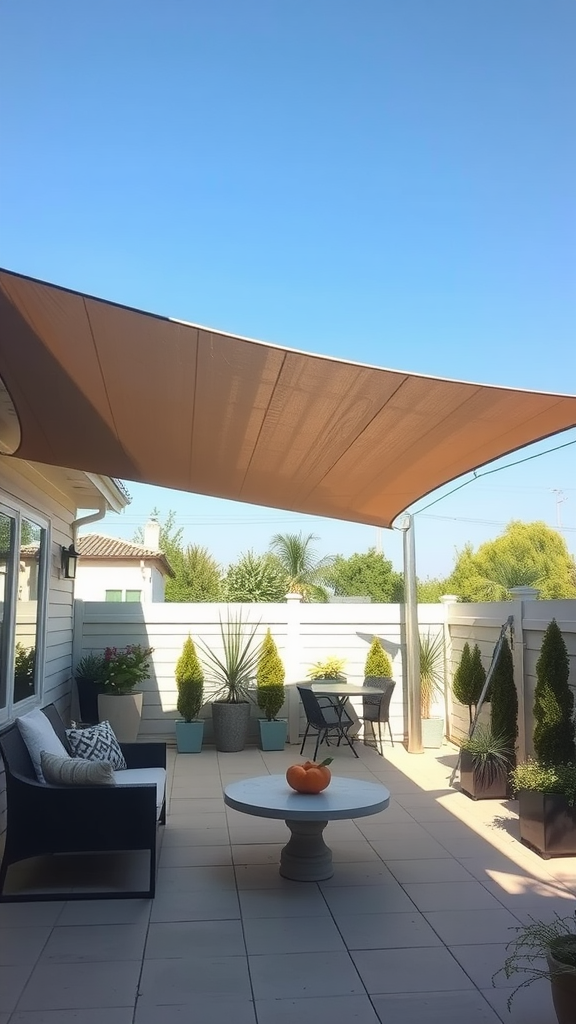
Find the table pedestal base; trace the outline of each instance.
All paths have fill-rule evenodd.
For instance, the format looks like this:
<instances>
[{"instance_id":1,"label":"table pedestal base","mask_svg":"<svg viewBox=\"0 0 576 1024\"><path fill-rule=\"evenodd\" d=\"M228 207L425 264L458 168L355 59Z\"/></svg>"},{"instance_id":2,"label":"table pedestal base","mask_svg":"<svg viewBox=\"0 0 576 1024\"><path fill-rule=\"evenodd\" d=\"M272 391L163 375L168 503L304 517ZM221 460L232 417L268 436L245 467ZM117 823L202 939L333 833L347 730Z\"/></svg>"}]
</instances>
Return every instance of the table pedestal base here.
<instances>
[{"instance_id":1,"label":"table pedestal base","mask_svg":"<svg viewBox=\"0 0 576 1024\"><path fill-rule=\"evenodd\" d=\"M333 874L332 854L330 849L325 843L323 837L323 831L328 821L302 821L286 820L286 824L291 833L291 838L281 852L280 865L280 875L291 880L304 881L318 881L330 878Z\"/></svg>"}]
</instances>

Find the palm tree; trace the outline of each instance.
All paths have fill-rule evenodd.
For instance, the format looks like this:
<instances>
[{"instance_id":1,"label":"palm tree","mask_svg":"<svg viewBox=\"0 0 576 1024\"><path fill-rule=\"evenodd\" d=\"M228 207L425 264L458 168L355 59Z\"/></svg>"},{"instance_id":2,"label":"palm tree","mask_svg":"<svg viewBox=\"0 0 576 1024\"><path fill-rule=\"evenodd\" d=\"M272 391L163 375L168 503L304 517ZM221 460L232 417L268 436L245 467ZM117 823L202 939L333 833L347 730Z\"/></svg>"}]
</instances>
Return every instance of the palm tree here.
<instances>
[{"instance_id":1,"label":"palm tree","mask_svg":"<svg viewBox=\"0 0 576 1024\"><path fill-rule=\"evenodd\" d=\"M270 540L270 548L288 577L288 592L301 594L304 601L326 602L329 596L322 584L325 580L325 574L334 561L332 555L319 559L311 545L320 538L311 533L305 536L300 534L277 534Z\"/></svg>"}]
</instances>

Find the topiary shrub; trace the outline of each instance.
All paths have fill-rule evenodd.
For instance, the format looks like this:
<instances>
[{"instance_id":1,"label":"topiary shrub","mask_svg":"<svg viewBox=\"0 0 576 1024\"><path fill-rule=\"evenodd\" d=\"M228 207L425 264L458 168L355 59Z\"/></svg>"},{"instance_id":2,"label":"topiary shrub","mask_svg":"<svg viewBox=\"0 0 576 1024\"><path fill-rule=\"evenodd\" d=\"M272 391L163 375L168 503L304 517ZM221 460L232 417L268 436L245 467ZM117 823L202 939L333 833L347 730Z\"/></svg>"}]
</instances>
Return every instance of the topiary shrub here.
<instances>
[{"instance_id":1,"label":"topiary shrub","mask_svg":"<svg viewBox=\"0 0 576 1024\"><path fill-rule=\"evenodd\" d=\"M569 658L565 642L555 619L553 619L545 630L539 657L536 664L537 685L535 689L534 712L535 725L533 738L536 755L541 763L555 765L576 761L574 710L574 697L568 683L569 675Z\"/></svg>"},{"instance_id":2,"label":"topiary shrub","mask_svg":"<svg viewBox=\"0 0 576 1024\"><path fill-rule=\"evenodd\" d=\"M494 734L503 737L510 750L514 752L518 729L517 721L518 713L518 701L516 688L514 680L513 659L508 639L504 637L498 657L491 679L491 727Z\"/></svg>"},{"instance_id":3,"label":"topiary shrub","mask_svg":"<svg viewBox=\"0 0 576 1024\"><path fill-rule=\"evenodd\" d=\"M382 646L380 639L375 636L372 641L366 660L364 673L366 677L392 678L392 664L389 656Z\"/></svg>"},{"instance_id":4,"label":"topiary shrub","mask_svg":"<svg viewBox=\"0 0 576 1024\"><path fill-rule=\"evenodd\" d=\"M470 724L472 724L473 718L472 708L476 706L480 697L486 678L486 673L482 663L480 648L476 643L472 652L467 641L464 646L459 664L453 676L452 687L454 697L461 704L468 706Z\"/></svg>"},{"instance_id":5,"label":"topiary shrub","mask_svg":"<svg viewBox=\"0 0 576 1024\"><path fill-rule=\"evenodd\" d=\"M190 722L198 718L202 705L204 676L192 638L189 635L184 643L182 652L176 664L175 675L178 690L177 709L182 718L186 722Z\"/></svg>"},{"instance_id":6,"label":"topiary shrub","mask_svg":"<svg viewBox=\"0 0 576 1024\"><path fill-rule=\"evenodd\" d=\"M285 689L284 684L285 670L270 629L268 629L261 646L256 675L257 689L257 702L259 707L264 713L268 721L274 720L285 702Z\"/></svg>"}]
</instances>

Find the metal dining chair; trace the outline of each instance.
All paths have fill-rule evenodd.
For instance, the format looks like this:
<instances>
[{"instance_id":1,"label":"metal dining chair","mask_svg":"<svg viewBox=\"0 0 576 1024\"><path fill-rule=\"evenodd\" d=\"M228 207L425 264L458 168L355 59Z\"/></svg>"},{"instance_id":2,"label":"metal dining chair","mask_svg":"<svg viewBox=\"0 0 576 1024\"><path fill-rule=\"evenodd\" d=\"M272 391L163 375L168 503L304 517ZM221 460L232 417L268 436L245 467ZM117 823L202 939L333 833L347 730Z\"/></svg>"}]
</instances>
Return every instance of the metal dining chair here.
<instances>
[{"instance_id":1,"label":"metal dining chair","mask_svg":"<svg viewBox=\"0 0 576 1024\"><path fill-rule=\"evenodd\" d=\"M377 677L366 677L363 684L365 688L376 687L383 689L384 693L362 696L362 713L358 717L365 723L370 723L373 739L381 754L383 744L381 726L387 723L392 746L394 745L389 716L391 699L396 683L393 679L383 680ZM378 742L377 744L375 724L378 728Z\"/></svg>"},{"instance_id":2,"label":"metal dining chair","mask_svg":"<svg viewBox=\"0 0 576 1024\"><path fill-rule=\"evenodd\" d=\"M300 752L302 756L307 737L310 730L315 730L317 734L313 760L316 760L318 748L324 742L329 743L331 736L337 736L337 746L341 744L342 739L346 740L355 757L359 757L348 734L350 727L354 724L353 720L342 706L336 706L329 697L317 696L310 688L299 686L297 688L303 705L307 723Z\"/></svg>"}]
</instances>

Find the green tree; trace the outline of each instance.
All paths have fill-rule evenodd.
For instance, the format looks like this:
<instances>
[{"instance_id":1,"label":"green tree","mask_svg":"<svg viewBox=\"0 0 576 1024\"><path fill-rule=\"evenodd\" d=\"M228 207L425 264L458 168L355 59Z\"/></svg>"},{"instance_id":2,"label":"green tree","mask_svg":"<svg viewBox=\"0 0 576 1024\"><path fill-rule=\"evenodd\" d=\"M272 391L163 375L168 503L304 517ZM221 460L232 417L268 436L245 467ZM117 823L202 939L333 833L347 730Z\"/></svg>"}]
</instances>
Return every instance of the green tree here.
<instances>
[{"instance_id":1,"label":"green tree","mask_svg":"<svg viewBox=\"0 0 576 1024\"><path fill-rule=\"evenodd\" d=\"M285 677L285 670L269 627L261 646L256 675L257 687L257 702L259 707L266 715L268 721L275 719L284 703L285 695L284 681Z\"/></svg>"},{"instance_id":2,"label":"green tree","mask_svg":"<svg viewBox=\"0 0 576 1024\"><path fill-rule=\"evenodd\" d=\"M537 681L535 690L534 711L535 726L534 731L534 745L537 758L544 763L553 765L576 761L574 710L574 697L569 684L569 656L564 639L555 619L552 619L545 632L536 666Z\"/></svg>"},{"instance_id":3,"label":"green tree","mask_svg":"<svg viewBox=\"0 0 576 1024\"><path fill-rule=\"evenodd\" d=\"M506 740L507 745L513 752L518 734L518 700L514 678L513 657L507 637L504 637L490 683L491 705L491 726L493 734Z\"/></svg>"},{"instance_id":4,"label":"green tree","mask_svg":"<svg viewBox=\"0 0 576 1024\"><path fill-rule=\"evenodd\" d=\"M422 604L429 603L436 604L440 602L440 597L448 593L446 580L439 578L427 578L424 580L417 580L417 597L418 603ZM397 600L403 600L403 585L402 588L402 596Z\"/></svg>"},{"instance_id":5,"label":"green tree","mask_svg":"<svg viewBox=\"0 0 576 1024\"><path fill-rule=\"evenodd\" d=\"M513 520L506 528L502 535L481 545L476 552L469 543L458 553L453 572L446 582L449 590L465 601L486 601L505 600L510 597L510 588L517 586L534 586L538 588L542 599L576 598L576 564L560 534L542 522L525 523Z\"/></svg>"},{"instance_id":6,"label":"green tree","mask_svg":"<svg viewBox=\"0 0 576 1024\"><path fill-rule=\"evenodd\" d=\"M177 704L177 710L185 722L190 722L198 718L202 706L204 675L198 658L193 640L189 634L184 643L182 651L175 668L175 677L178 691Z\"/></svg>"},{"instance_id":7,"label":"green tree","mask_svg":"<svg viewBox=\"0 0 576 1024\"><path fill-rule=\"evenodd\" d=\"M166 602L214 602L222 599L222 572L219 565L206 548L199 545L183 545L183 527L176 527L176 513L171 510L162 524L158 510L154 508L150 517L159 521L160 527L159 549L165 554L175 576L166 580L165 595ZM140 544L144 544L144 530L139 527L134 536L134 542Z\"/></svg>"},{"instance_id":8,"label":"green tree","mask_svg":"<svg viewBox=\"0 0 576 1024\"><path fill-rule=\"evenodd\" d=\"M284 600L288 589L288 582L286 574L274 556L269 553L257 555L250 551L241 555L238 561L229 567L224 580L224 592L227 600L233 602L280 602Z\"/></svg>"},{"instance_id":9,"label":"green tree","mask_svg":"<svg viewBox=\"0 0 576 1024\"><path fill-rule=\"evenodd\" d=\"M366 659L364 673L366 677L392 678L392 664L389 656L383 647L379 637L374 636Z\"/></svg>"},{"instance_id":10,"label":"green tree","mask_svg":"<svg viewBox=\"0 0 576 1024\"><path fill-rule=\"evenodd\" d=\"M319 539L315 534L277 534L270 540L270 550L276 557L279 565L286 575L289 593L300 593L304 601L326 602L329 598L325 586L326 574L334 559L330 556L318 558L312 544Z\"/></svg>"},{"instance_id":11,"label":"green tree","mask_svg":"<svg viewBox=\"0 0 576 1024\"><path fill-rule=\"evenodd\" d=\"M366 553L355 553L346 559L340 555L336 556L332 564L326 571L325 580L337 596L360 596L369 597L374 602L388 603L401 601L403 594L403 575L393 570L392 562L372 548Z\"/></svg>"}]
</instances>

